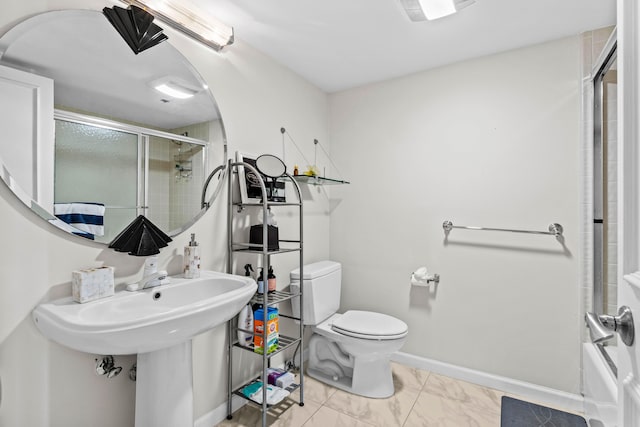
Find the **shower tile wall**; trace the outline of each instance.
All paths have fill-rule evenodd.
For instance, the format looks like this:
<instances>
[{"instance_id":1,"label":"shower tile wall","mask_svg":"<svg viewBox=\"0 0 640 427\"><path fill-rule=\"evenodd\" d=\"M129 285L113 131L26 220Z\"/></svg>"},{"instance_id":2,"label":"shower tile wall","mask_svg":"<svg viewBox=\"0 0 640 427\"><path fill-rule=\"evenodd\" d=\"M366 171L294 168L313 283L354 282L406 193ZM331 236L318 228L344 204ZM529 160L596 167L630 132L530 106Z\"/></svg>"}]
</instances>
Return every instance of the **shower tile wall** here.
<instances>
[{"instance_id":1,"label":"shower tile wall","mask_svg":"<svg viewBox=\"0 0 640 427\"><path fill-rule=\"evenodd\" d=\"M149 152L149 173L147 203L150 212L149 217L153 223L166 232L170 230L169 226L171 214L168 194L170 194L170 184L173 171L172 155L170 146L163 138L155 137L150 137Z\"/></svg>"},{"instance_id":2,"label":"shower tile wall","mask_svg":"<svg viewBox=\"0 0 640 427\"><path fill-rule=\"evenodd\" d=\"M192 165L192 173L190 177L186 178L179 178L175 177L171 181L171 187L169 205L171 222L168 224L172 230L181 226L188 222L200 208L201 186L192 186L193 183L203 183L205 178L204 163L204 151L201 149L194 149L189 155ZM172 133L183 134L187 132L189 137L209 141L210 133L210 122L195 124L182 128L170 130ZM172 158L178 155L179 146L174 146L172 150Z\"/></svg>"},{"instance_id":3,"label":"shower tile wall","mask_svg":"<svg viewBox=\"0 0 640 427\"><path fill-rule=\"evenodd\" d=\"M581 158L582 181L581 208L583 218L580 231L582 238L581 272L580 277L582 300L584 311L591 310L593 302L593 234L592 230L593 218L593 144L593 88L591 84L591 74L593 51L593 32L587 32L582 35L582 118L582 148L580 152ZM587 332L586 327L582 329L582 341L587 341Z\"/></svg>"}]
</instances>

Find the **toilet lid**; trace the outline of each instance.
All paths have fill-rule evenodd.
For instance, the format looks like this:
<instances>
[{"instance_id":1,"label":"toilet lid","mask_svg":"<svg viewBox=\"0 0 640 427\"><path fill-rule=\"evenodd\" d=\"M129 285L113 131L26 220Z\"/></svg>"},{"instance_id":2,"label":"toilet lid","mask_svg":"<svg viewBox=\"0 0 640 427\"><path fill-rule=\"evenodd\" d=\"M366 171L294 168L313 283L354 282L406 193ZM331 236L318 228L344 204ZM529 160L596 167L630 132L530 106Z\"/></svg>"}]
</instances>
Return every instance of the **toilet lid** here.
<instances>
[{"instance_id":1,"label":"toilet lid","mask_svg":"<svg viewBox=\"0 0 640 427\"><path fill-rule=\"evenodd\" d=\"M346 335L358 338L378 340L387 340L403 338L408 332L408 327L405 322L391 316L379 313L365 311L351 310L346 312L333 322L332 329L337 332Z\"/></svg>"}]
</instances>

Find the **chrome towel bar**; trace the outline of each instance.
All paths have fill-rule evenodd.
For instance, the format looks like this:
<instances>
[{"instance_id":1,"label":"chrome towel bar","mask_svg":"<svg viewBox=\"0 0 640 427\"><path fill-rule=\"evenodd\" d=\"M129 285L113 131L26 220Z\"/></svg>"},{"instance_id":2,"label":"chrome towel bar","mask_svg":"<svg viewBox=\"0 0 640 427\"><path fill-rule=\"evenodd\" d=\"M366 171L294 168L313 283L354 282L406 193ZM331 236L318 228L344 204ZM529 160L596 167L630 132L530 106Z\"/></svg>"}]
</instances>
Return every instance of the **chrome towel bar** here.
<instances>
[{"instance_id":1,"label":"chrome towel bar","mask_svg":"<svg viewBox=\"0 0 640 427\"><path fill-rule=\"evenodd\" d=\"M486 227L466 226L455 226L452 222L447 220L443 222L443 228L447 234L454 228L467 229L473 230L494 231L501 231L517 233L540 234L557 236L555 237L563 236L563 228L560 224L556 223L549 224L548 231L515 230L515 229L490 228Z\"/></svg>"}]
</instances>

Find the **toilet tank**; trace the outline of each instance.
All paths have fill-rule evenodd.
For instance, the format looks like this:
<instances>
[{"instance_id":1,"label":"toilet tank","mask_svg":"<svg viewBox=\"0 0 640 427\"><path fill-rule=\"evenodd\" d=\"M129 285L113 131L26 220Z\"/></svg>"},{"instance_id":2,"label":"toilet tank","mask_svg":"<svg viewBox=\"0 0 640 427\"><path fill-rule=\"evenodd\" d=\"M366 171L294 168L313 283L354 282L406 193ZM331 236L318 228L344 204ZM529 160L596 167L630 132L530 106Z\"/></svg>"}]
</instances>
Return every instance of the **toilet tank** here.
<instances>
[{"instance_id":1,"label":"toilet tank","mask_svg":"<svg viewBox=\"0 0 640 427\"><path fill-rule=\"evenodd\" d=\"M306 325L317 325L333 314L337 312L340 304L341 284L341 264L333 261L323 261L303 266L303 298L304 316L303 323ZM295 269L290 273L291 289L292 292L298 292L300 285L300 269ZM299 298L292 298L292 305L293 315L300 318L300 309Z\"/></svg>"}]
</instances>

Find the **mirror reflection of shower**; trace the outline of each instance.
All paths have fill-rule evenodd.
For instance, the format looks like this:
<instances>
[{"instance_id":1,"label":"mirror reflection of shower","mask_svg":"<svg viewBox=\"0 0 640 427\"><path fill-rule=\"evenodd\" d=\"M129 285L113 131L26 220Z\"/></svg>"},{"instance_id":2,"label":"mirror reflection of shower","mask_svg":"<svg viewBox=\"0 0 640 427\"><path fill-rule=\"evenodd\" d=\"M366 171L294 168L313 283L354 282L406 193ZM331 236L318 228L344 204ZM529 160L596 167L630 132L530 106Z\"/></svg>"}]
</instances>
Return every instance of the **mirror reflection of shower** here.
<instances>
[{"instance_id":1,"label":"mirror reflection of shower","mask_svg":"<svg viewBox=\"0 0 640 427\"><path fill-rule=\"evenodd\" d=\"M195 217L201 209L201 187L206 175L207 149L210 123L194 124L170 133L144 132L143 128L118 124L112 128L94 125L89 121L58 119L56 125L54 178L54 202L56 206L98 205L102 207L103 227L93 227L91 235L79 234L100 242L109 242L127 225L139 215L144 215L165 232L171 234ZM74 220L73 226L84 227Z\"/></svg>"},{"instance_id":2,"label":"mirror reflection of shower","mask_svg":"<svg viewBox=\"0 0 640 427\"><path fill-rule=\"evenodd\" d=\"M173 157L174 159L175 178L176 182L192 180L193 174L193 158L200 152L202 147L197 146L177 140L172 140L176 147L173 149L178 151ZM181 135L188 137L188 132L185 132Z\"/></svg>"}]
</instances>

